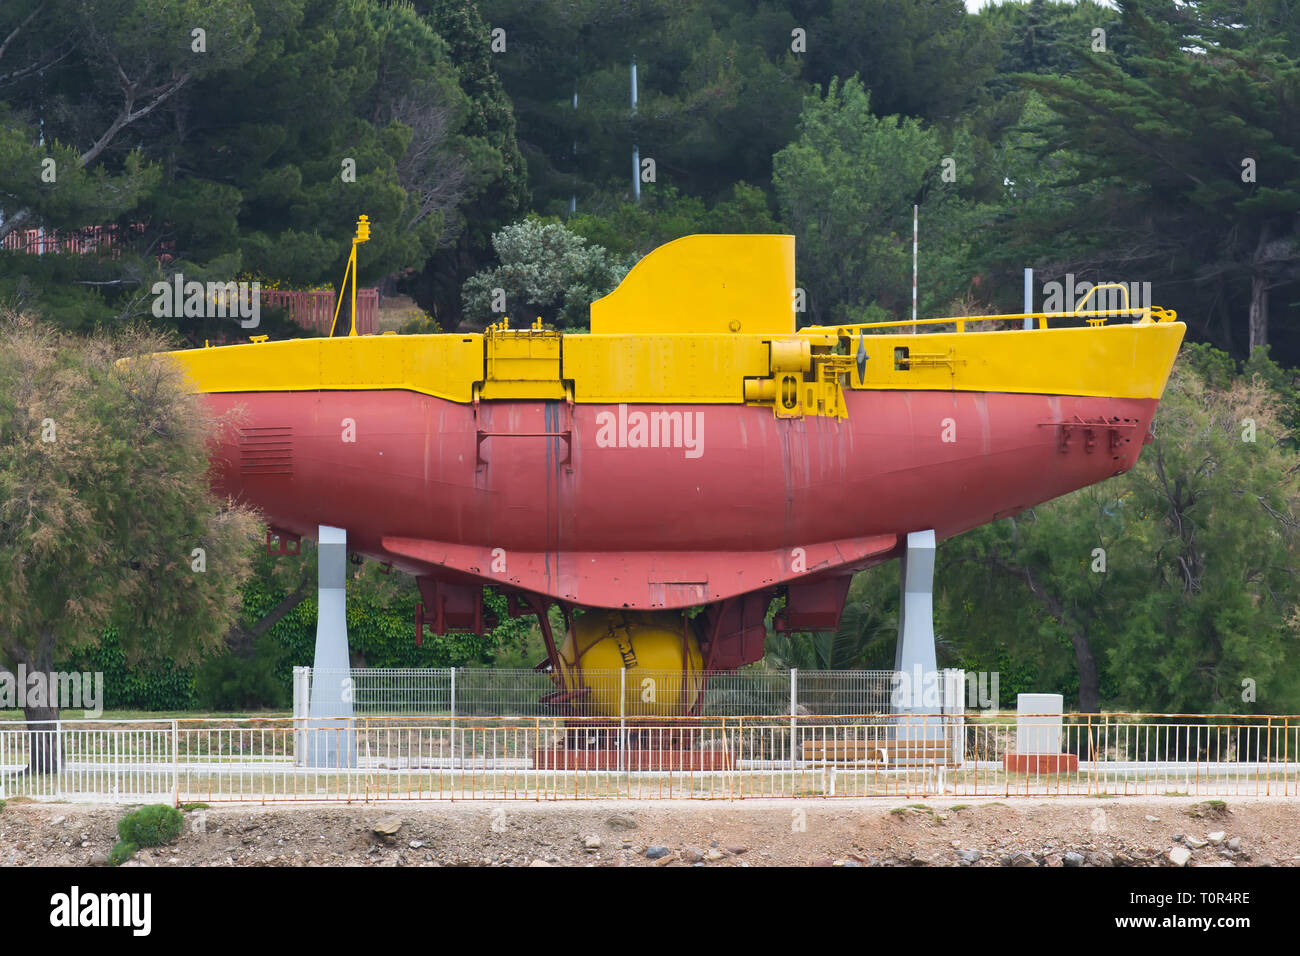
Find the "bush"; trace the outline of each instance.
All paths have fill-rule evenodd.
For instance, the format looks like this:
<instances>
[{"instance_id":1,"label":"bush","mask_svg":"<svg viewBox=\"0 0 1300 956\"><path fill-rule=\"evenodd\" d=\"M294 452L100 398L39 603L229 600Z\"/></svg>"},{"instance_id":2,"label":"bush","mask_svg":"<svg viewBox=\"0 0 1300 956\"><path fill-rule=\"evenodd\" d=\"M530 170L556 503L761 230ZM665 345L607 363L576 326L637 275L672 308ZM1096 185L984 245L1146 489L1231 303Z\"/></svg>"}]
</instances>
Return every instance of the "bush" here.
<instances>
[{"instance_id":1,"label":"bush","mask_svg":"<svg viewBox=\"0 0 1300 956\"><path fill-rule=\"evenodd\" d=\"M244 659L228 651L204 662L198 670L196 678L196 695L201 706L216 711L254 710L281 707L287 702L287 688L276 677L275 671L283 651L268 633L257 641L252 659Z\"/></svg>"},{"instance_id":2,"label":"bush","mask_svg":"<svg viewBox=\"0 0 1300 956\"><path fill-rule=\"evenodd\" d=\"M133 856L138 849L137 845L124 841L120 841L113 846L108 856L108 862L110 866L119 866Z\"/></svg>"},{"instance_id":3,"label":"bush","mask_svg":"<svg viewBox=\"0 0 1300 956\"><path fill-rule=\"evenodd\" d=\"M145 660L128 660L116 628L110 627L103 631L98 641L77 648L56 663L56 670L104 673L104 694L103 707L107 710L125 709L154 710L189 710L198 706L193 669L179 666L171 658L161 657Z\"/></svg>"},{"instance_id":4,"label":"bush","mask_svg":"<svg viewBox=\"0 0 1300 956\"><path fill-rule=\"evenodd\" d=\"M515 328L529 327L537 316L554 326L570 328L587 327L590 321L589 303L615 289L632 264L567 229L563 224L531 217L498 230L491 239L501 265L472 276L465 283L462 291L465 319L481 328L503 317L494 310L495 289L504 290L507 313Z\"/></svg>"},{"instance_id":5,"label":"bush","mask_svg":"<svg viewBox=\"0 0 1300 956\"><path fill-rule=\"evenodd\" d=\"M162 804L143 807L127 814L119 821L117 829L122 842L117 846L132 845L131 853L139 846L149 847L158 846L172 842L180 836L183 828L183 817L179 810Z\"/></svg>"}]
</instances>

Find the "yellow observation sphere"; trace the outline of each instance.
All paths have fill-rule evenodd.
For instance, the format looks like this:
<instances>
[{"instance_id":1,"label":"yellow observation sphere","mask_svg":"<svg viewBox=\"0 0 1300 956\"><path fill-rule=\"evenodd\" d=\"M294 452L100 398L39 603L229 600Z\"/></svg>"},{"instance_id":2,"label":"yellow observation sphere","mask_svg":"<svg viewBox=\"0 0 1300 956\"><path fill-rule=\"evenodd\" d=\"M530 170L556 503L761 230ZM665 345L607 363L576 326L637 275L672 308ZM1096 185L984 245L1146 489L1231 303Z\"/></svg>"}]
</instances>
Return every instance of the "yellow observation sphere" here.
<instances>
[{"instance_id":1,"label":"yellow observation sphere","mask_svg":"<svg viewBox=\"0 0 1300 956\"><path fill-rule=\"evenodd\" d=\"M559 651L561 668L569 687L577 686L575 663L584 673L582 684L592 689L581 703L595 716L620 717L618 670L625 669L626 716L671 716L683 714L697 702L703 686L703 657L693 632L688 631L684 667L682 617L675 611L650 614L595 610L577 616Z\"/></svg>"}]
</instances>

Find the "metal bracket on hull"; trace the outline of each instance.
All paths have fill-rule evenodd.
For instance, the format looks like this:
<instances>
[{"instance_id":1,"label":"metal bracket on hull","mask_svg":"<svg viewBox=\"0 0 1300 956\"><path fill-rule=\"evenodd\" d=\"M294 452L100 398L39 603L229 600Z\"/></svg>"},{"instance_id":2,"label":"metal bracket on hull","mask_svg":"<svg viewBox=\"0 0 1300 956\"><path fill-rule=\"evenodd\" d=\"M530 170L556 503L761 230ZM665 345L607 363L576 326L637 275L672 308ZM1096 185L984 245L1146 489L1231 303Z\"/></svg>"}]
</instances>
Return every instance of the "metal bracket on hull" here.
<instances>
[{"instance_id":1,"label":"metal bracket on hull","mask_svg":"<svg viewBox=\"0 0 1300 956\"><path fill-rule=\"evenodd\" d=\"M425 626L430 624L436 634L443 635L453 630L462 630L479 635L486 633L481 587L447 583L428 576L419 576L417 582L422 600L416 607L416 617L417 647L422 643Z\"/></svg>"},{"instance_id":2,"label":"metal bracket on hull","mask_svg":"<svg viewBox=\"0 0 1300 956\"><path fill-rule=\"evenodd\" d=\"M744 397L747 404L769 405L777 418L795 418L811 415L839 418L846 418L848 414L844 399L843 388L856 369L861 379L865 358L860 362L854 356L834 354L828 350L834 340L828 337L818 338L804 337L796 340L776 339L770 340L769 377L744 379Z\"/></svg>"},{"instance_id":3,"label":"metal bracket on hull","mask_svg":"<svg viewBox=\"0 0 1300 956\"><path fill-rule=\"evenodd\" d=\"M1077 418L1067 421L1040 422L1039 427L1059 427L1058 440L1058 452L1069 453L1076 429L1082 431L1084 452L1091 455L1097 448L1099 432L1106 431L1108 439L1108 451L1112 454L1118 452L1123 444L1132 440L1124 434L1138 428L1137 419L1102 418L1091 420Z\"/></svg>"},{"instance_id":4,"label":"metal bracket on hull","mask_svg":"<svg viewBox=\"0 0 1300 956\"><path fill-rule=\"evenodd\" d=\"M490 412L482 410L477 401L474 406L476 445L476 469L482 469L490 464L490 460L484 457L483 446L489 439L498 438L506 439L527 438L560 439L565 444L562 458L557 446L555 450L557 466L572 469L573 439L573 408L572 401L546 403L554 412L548 410L542 425L545 430L529 431L494 426L494 418Z\"/></svg>"},{"instance_id":5,"label":"metal bracket on hull","mask_svg":"<svg viewBox=\"0 0 1300 956\"><path fill-rule=\"evenodd\" d=\"M301 536L289 532L269 527L266 532L265 547L268 556L296 556L300 554L301 548Z\"/></svg>"},{"instance_id":6,"label":"metal bracket on hull","mask_svg":"<svg viewBox=\"0 0 1300 956\"><path fill-rule=\"evenodd\" d=\"M532 432L506 431L489 431L477 430L476 435L476 466L484 466L489 463L482 455L482 446L487 439L495 437L508 438L561 438L565 443L565 450L564 457L557 463L568 467L571 463L573 438L571 429L564 431Z\"/></svg>"}]
</instances>

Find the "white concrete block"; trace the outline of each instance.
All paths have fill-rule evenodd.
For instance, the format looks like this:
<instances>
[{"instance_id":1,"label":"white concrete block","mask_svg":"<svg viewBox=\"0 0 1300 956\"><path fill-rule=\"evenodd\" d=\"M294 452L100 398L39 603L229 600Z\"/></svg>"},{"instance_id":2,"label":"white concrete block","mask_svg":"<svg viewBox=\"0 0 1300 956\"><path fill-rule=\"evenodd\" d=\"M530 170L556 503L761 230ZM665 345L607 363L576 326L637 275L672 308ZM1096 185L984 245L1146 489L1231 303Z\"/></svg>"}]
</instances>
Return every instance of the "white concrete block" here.
<instances>
[{"instance_id":1,"label":"white concrete block","mask_svg":"<svg viewBox=\"0 0 1300 956\"><path fill-rule=\"evenodd\" d=\"M1016 752L1020 754L1061 754L1063 696L1059 694L1018 694L1017 699L1017 741Z\"/></svg>"}]
</instances>

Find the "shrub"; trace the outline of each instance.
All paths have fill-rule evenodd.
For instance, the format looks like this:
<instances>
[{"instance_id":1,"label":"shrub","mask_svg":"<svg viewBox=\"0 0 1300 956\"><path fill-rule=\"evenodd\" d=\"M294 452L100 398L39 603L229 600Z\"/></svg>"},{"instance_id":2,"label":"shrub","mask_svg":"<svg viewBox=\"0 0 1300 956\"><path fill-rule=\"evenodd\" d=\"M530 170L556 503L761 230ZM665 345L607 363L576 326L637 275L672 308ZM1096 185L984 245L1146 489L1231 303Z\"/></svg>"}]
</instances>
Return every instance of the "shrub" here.
<instances>
[{"instance_id":1,"label":"shrub","mask_svg":"<svg viewBox=\"0 0 1300 956\"><path fill-rule=\"evenodd\" d=\"M118 846L125 844L132 845L131 853L139 846L152 847L172 842L180 836L183 828L182 814L175 808L160 804L143 807L127 814L119 821L117 829L122 842Z\"/></svg>"},{"instance_id":2,"label":"shrub","mask_svg":"<svg viewBox=\"0 0 1300 956\"><path fill-rule=\"evenodd\" d=\"M283 651L268 633L256 642L254 656L249 659L242 658L228 651L204 661L196 672L196 695L202 707L217 711L227 711L275 708L286 703L287 694L285 686L276 679L275 670Z\"/></svg>"},{"instance_id":3,"label":"shrub","mask_svg":"<svg viewBox=\"0 0 1300 956\"><path fill-rule=\"evenodd\" d=\"M135 844L124 841L120 841L113 846L108 856L108 862L110 866L119 866L134 855L138 848Z\"/></svg>"}]
</instances>

